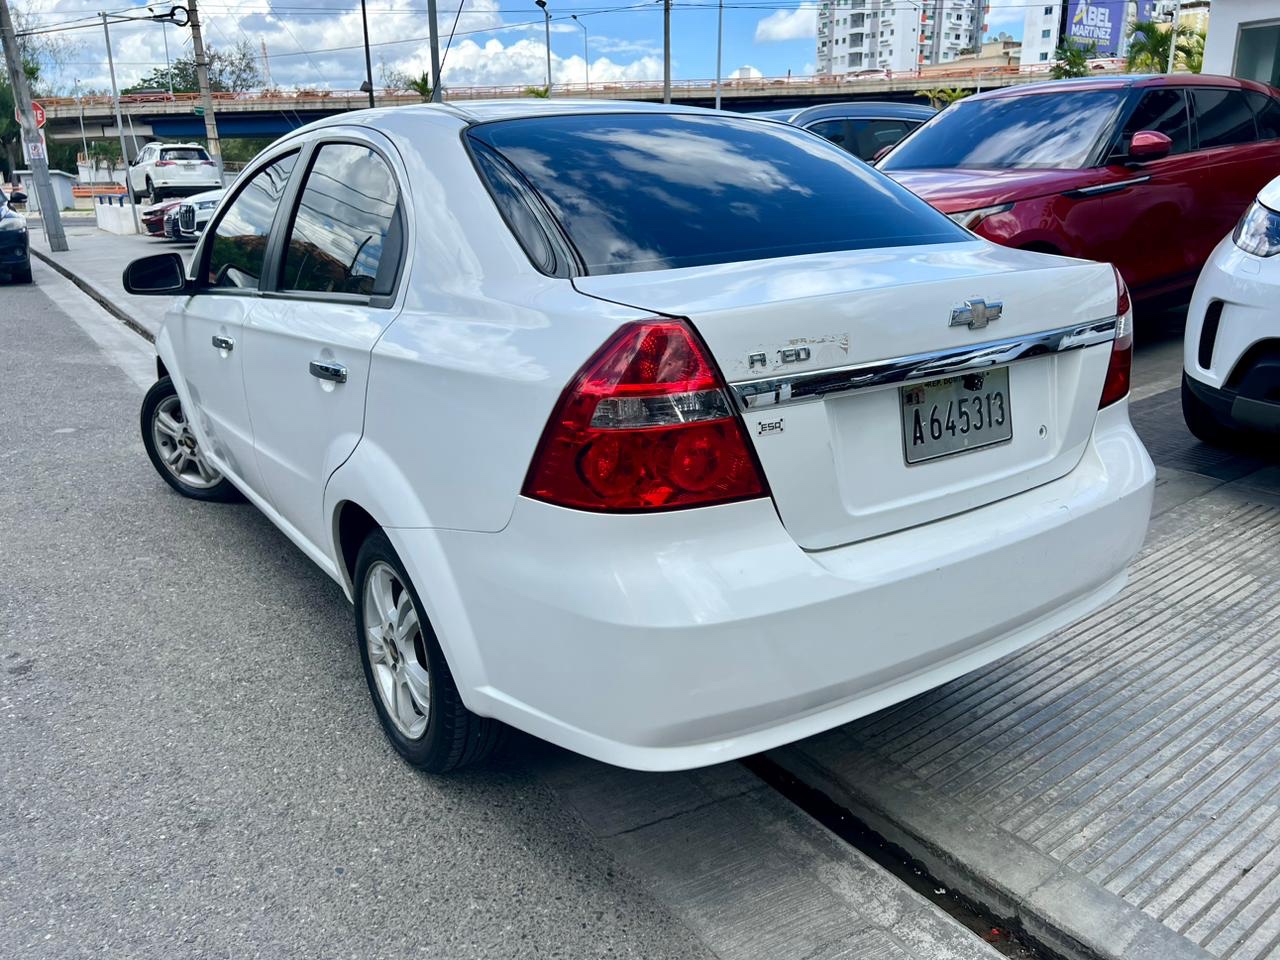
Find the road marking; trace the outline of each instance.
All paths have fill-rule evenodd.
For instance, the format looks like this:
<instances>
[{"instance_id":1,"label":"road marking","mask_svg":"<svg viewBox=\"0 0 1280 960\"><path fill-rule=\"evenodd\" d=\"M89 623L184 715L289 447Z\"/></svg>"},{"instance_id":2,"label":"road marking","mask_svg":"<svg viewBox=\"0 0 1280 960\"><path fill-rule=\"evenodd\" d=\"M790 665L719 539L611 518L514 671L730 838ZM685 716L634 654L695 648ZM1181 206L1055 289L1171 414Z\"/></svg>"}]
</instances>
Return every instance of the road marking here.
<instances>
[{"instance_id":1,"label":"road marking","mask_svg":"<svg viewBox=\"0 0 1280 960\"><path fill-rule=\"evenodd\" d=\"M111 362L118 367L142 390L149 388L157 380L154 347L140 336L124 325L71 282L42 262L33 257L32 270L40 290L72 319L97 345Z\"/></svg>"}]
</instances>

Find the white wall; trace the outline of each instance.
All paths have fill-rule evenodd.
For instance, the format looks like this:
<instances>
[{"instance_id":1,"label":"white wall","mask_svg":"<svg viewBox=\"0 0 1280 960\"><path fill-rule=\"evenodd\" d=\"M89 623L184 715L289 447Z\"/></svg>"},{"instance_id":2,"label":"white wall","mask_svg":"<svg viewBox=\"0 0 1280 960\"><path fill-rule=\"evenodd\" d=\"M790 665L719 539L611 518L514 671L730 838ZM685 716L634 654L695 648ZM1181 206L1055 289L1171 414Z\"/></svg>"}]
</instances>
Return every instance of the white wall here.
<instances>
[{"instance_id":1,"label":"white wall","mask_svg":"<svg viewBox=\"0 0 1280 960\"><path fill-rule=\"evenodd\" d=\"M1203 73L1231 74L1233 70L1240 24L1280 20L1280 3L1275 0L1213 0L1210 10Z\"/></svg>"}]
</instances>

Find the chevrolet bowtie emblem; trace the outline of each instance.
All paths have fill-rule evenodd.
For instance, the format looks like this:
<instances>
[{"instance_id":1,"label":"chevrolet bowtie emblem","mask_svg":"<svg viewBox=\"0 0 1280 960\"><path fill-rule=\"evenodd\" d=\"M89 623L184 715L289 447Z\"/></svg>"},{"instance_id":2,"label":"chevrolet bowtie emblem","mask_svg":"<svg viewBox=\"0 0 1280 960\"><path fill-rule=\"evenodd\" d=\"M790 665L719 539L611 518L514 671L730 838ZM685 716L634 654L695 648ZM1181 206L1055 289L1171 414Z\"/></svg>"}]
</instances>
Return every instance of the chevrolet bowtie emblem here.
<instances>
[{"instance_id":1,"label":"chevrolet bowtie emblem","mask_svg":"<svg viewBox=\"0 0 1280 960\"><path fill-rule=\"evenodd\" d=\"M999 301L989 303L982 299L968 299L963 307L954 308L951 313L950 326L967 326L971 329L981 329L1002 316L1003 304Z\"/></svg>"}]
</instances>

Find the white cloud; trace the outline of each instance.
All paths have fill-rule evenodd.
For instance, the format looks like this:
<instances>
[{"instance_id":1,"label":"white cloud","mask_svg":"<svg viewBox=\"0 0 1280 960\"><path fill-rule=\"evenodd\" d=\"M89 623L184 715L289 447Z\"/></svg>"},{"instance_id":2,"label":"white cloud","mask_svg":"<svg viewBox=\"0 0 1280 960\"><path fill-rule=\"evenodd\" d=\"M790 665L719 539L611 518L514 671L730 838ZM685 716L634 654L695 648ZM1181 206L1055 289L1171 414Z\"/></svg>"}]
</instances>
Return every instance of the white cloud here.
<instances>
[{"instance_id":1,"label":"white cloud","mask_svg":"<svg viewBox=\"0 0 1280 960\"><path fill-rule=\"evenodd\" d=\"M777 10L757 23L754 36L755 42L775 42L815 38L817 22L817 4L807 3L791 11Z\"/></svg>"},{"instance_id":2,"label":"white cloud","mask_svg":"<svg viewBox=\"0 0 1280 960\"><path fill-rule=\"evenodd\" d=\"M758 68L749 65L745 65L736 69L729 74L727 78L731 80L738 79L744 79L759 78L764 75Z\"/></svg>"}]
</instances>

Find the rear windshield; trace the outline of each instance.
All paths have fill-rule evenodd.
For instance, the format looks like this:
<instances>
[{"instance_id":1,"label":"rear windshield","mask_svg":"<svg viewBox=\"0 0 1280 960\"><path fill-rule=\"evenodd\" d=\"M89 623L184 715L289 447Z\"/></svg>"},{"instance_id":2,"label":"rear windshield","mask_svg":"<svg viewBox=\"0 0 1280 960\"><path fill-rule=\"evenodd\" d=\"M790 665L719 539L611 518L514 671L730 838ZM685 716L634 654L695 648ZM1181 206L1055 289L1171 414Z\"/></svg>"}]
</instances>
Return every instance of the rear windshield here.
<instances>
[{"instance_id":1,"label":"rear windshield","mask_svg":"<svg viewBox=\"0 0 1280 960\"><path fill-rule=\"evenodd\" d=\"M557 219L590 275L666 269L834 251L966 241L973 238L913 195L823 140L789 126L740 118L679 114L616 114L527 118L477 125L469 135L502 155L537 191Z\"/></svg>"},{"instance_id":2,"label":"rear windshield","mask_svg":"<svg viewBox=\"0 0 1280 960\"><path fill-rule=\"evenodd\" d=\"M1053 168L1076 169L1087 165L1103 137L1108 135L1127 94L1123 89L1021 95L959 102L949 107L894 150L879 165L882 170L903 170L929 168Z\"/></svg>"},{"instance_id":3,"label":"rear windshield","mask_svg":"<svg viewBox=\"0 0 1280 960\"><path fill-rule=\"evenodd\" d=\"M180 160L203 160L207 159L207 154L202 148L166 148L161 150L161 159L173 161Z\"/></svg>"}]
</instances>

